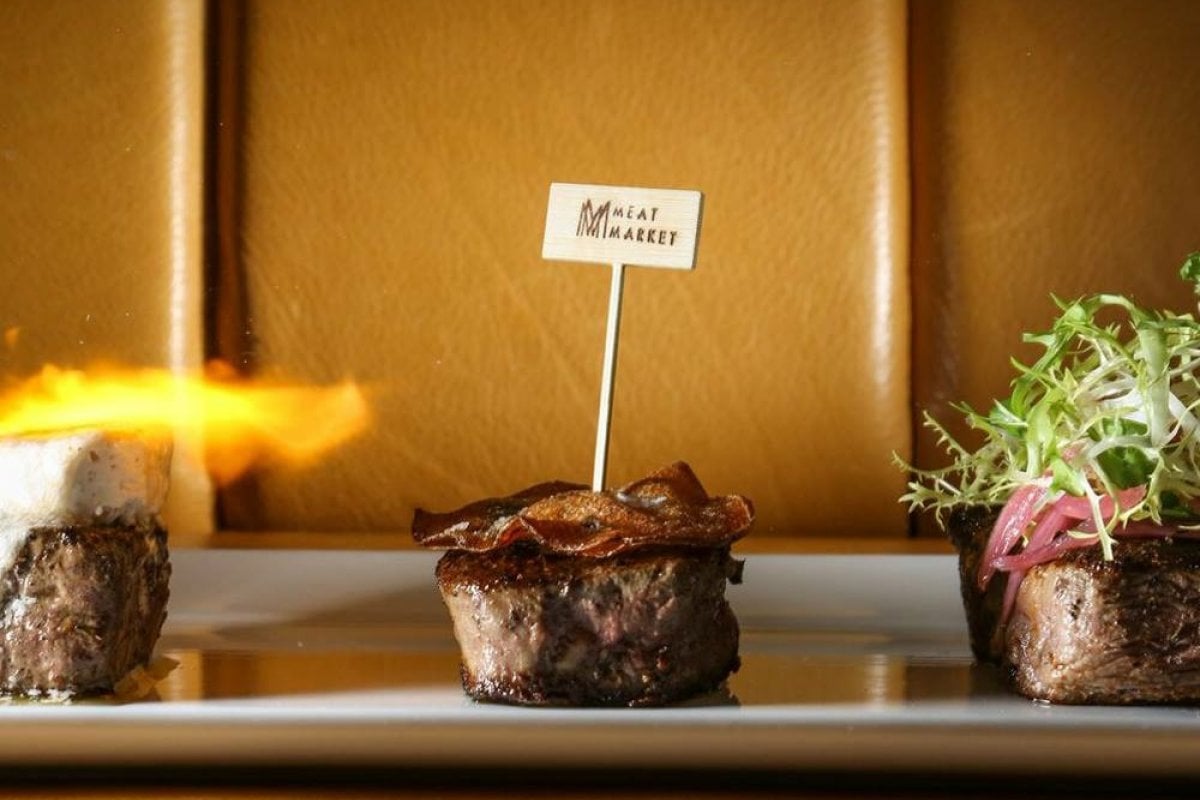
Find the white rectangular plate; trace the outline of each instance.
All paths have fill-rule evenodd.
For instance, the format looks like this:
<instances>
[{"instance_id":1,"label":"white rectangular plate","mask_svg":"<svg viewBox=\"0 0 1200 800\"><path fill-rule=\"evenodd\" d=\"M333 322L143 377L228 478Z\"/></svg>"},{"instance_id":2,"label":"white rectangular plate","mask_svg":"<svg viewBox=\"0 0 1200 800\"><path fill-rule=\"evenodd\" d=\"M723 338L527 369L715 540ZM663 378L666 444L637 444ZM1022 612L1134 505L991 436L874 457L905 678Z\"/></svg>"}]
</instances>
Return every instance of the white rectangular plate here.
<instances>
[{"instance_id":1,"label":"white rectangular plate","mask_svg":"<svg viewBox=\"0 0 1200 800\"><path fill-rule=\"evenodd\" d=\"M1191 708L1075 708L1038 705L1008 694L989 669L971 666L952 559L944 556L749 556L745 583L729 592L743 626L742 668L729 682L730 698L708 697L681 707L661 709L534 709L475 704L465 699L458 686L456 647L432 580L435 555L420 553L216 551L176 552L170 616L160 649L180 663L160 686L159 699L123 705L17 703L0 708L0 762L7 764L300 764L425 766L737 768L1053 772L1184 774L1200 773L1200 712Z\"/></svg>"}]
</instances>

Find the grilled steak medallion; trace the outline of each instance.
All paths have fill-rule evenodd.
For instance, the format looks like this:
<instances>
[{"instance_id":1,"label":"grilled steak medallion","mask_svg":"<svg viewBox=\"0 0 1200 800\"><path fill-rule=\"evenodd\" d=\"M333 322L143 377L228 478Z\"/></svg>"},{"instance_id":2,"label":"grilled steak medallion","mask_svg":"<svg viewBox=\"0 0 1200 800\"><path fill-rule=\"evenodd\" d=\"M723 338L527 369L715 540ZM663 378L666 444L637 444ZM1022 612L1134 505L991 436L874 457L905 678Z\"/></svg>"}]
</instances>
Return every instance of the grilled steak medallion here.
<instances>
[{"instance_id":1,"label":"grilled steak medallion","mask_svg":"<svg viewBox=\"0 0 1200 800\"><path fill-rule=\"evenodd\" d=\"M662 705L715 689L738 667L738 625L724 594L726 582L741 582L741 563L730 557L730 544L748 531L754 515L750 502L737 496L710 498L686 464L678 463L615 491L598 493L568 484L543 484L510 497L474 503L455 513L436 515L417 511L413 536L424 545L451 548L437 565L437 579L463 653L462 680L468 695L480 700L537 705Z\"/></svg>"},{"instance_id":2,"label":"grilled steak medallion","mask_svg":"<svg viewBox=\"0 0 1200 800\"><path fill-rule=\"evenodd\" d=\"M1162 539L1123 540L1114 548L1112 560L1105 560L1097 548L1077 549L1028 570L1017 588L1007 620L1002 618L1002 599L1011 576L992 582L984 592L977 587L978 559L995 514L958 515L950 527L960 551L961 583L973 650L979 659L1003 666L1017 690L1028 697L1064 704L1144 704L1200 702L1200 542Z\"/></svg>"},{"instance_id":3,"label":"grilled steak medallion","mask_svg":"<svg viewBox=\"0 0 1200 800\"><path fill-rule=\"evenodd\" d=\"M1094 549L1076 551L1030 572L1022 583L1007 629L1005 658L1012 665L1015 685L1023 694L1059 703L1194 703L1200 701L1200 544L1168 541L1123 541L1108 562Z\"/></svg>"},{"instance_id":4,"label":"grilled steak medallion","mask_svg":"<svg viewBox=\"0 0 1200 800\"><path fill-rule=\"evenodd\" d=\"M1025 335L1025 341L1043 348L1035 362L1016 365L1011 394L993 401L985 412L957 403L976 442L963 442L927 413L924 421L947 451L946 465L920 469L896 459L912 476L902 500L950 522L949 532L959 550L962 591L975 655L1008 666L1018 690L1033 698L1066 703L1155 703L1200 702L1200 443L1200 320L1195 315L1141 308L1129 297L1105 293L1059 303L1061 313L1049 330ZM1200 295L1200 251L1186 258L1179 275Z\"/></svg>"},{"instance_id":5,"label":"grilled steak medallion","mask_svg":"<svg viewBox=\"0 0 1200 800\"><path fill-rule=\"evenodd\" d=\"M170 571L165 531L156 526L128 527L42 528L31 530L11 569L0 581L0 691L26 695L82 695L106 693L131 670L148 663L166 615Z\"/></svg>"},{"instance_id":6,"label":"grilled steak medallion","mask_svg":"<svg viewBox=\"0 0 1200 800\"><path fill-rule=\"evenodd\" d=\"M726 581L740 582L741 563L731 558L727 548L701 551L635 552L598 559L550 555L533 548L517 546L492 555L452 551L438 562L437 581L452 617L462 652L462 679L465 690L476 699L536 705L660 705L716 689L738 665L738 623L724 596Z\"/></svg>"}]
</instances>

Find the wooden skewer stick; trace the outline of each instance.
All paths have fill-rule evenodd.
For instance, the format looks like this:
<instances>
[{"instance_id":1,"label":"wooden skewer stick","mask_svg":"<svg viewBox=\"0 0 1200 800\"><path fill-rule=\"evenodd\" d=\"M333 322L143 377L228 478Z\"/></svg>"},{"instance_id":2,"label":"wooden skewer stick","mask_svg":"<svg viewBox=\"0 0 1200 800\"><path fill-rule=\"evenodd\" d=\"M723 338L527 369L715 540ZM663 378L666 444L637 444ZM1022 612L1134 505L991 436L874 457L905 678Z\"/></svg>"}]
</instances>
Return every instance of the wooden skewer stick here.
<instances>
[{"instance_id":1,"label":"wooden skewer stick","mask_svg":"<svg viewBox=\"0 0 1200 800\"><path fill-rule=\"evenodd\" d=\"M618 344L618 336L622 304L625 264L613 263L612 270L601 383L592 485L593 491L603 491L606 481L607 459L612 412L612 399Z\"/></svg>"}]
</instances>

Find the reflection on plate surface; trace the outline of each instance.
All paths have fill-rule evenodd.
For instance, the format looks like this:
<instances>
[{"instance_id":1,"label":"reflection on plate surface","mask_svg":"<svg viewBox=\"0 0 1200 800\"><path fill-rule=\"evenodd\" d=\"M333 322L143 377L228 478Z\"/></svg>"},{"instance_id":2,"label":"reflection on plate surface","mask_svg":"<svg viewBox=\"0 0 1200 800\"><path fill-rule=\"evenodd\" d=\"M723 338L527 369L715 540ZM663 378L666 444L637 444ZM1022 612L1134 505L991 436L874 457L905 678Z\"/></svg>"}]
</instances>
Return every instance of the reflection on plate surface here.
<instances>
[{"instance_id":1,"label":"reflection on plate surface","mask_svg":"<svg viewBox=\"0 0 1200 800\"><path fill-rule=\"evenodd\" d=\"M918 700L946 700L1003 692L990 669L973 666L961 643L927 642L917 650L946 650L945 656L878 652L856 637L779 641L782 637L750 631L742 633L741 667L728 682L728 696L716 694L684 703L683 707L730 705L763 706L856 704L875 705L905 703ZM461 693L458 677L459 655L452 639L421 649L391 646L383 640L374 647L346 647L327 641L315 648L299 635L290 648L269 642L260 647L197 649L172 649L172 637L165 638L166 655L181 664L159 687L158 697L165 702L322 695L335 699L338 694L387 690L391 693ZM387 635L404 637L402 631L390 630Z\"/></svg>"}]
</instances>

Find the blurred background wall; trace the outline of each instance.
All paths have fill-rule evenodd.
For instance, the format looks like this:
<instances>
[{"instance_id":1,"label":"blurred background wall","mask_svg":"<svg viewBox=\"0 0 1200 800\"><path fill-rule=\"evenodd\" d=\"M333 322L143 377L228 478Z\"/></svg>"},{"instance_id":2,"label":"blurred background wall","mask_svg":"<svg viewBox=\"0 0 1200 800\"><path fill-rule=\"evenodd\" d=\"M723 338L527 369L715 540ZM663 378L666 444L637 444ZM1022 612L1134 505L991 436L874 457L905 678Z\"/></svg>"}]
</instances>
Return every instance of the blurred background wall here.
<instances>
[{"instance_id":1,"label":"blurred background wall","mask_svg":"<svg viewBox=\"0 0 1200 800\"><path fill-rule=\"evenodd\" d=\"M1200 64L1191 55L1200 6L1191 2L927 0L463 2L356 0L169 0L110 2L12 0L0 5L0 268L0 326L22 328L3 371L22 375L46 360L81 365L97 358L178 367L221 356L244 370L322 382L349 377L366 383L376 410L373 430L306 472L261 471L222 493L207 524L229 529L392 530L407 528L414 505L441 509L551 478L586 481L590 473L607 285L604 267L542 262L539 248L549 182L568 181L701 189L706 213L695 272L633 271L628 275L612 434L610 480L621 483L678 458L690 461L712 492L740 491L757 501L761 536L905 536L911 531L891 453L929 465L939 457L915 425L919 407L941 414L954 398L982 405L1005 388L1021 330L1047 325L1054 311L1048 295L1122 290L1151 305L1188 304L1173 276L1184 254L1200 247L1200 124Z\"/></svg>"}]
</instances>

